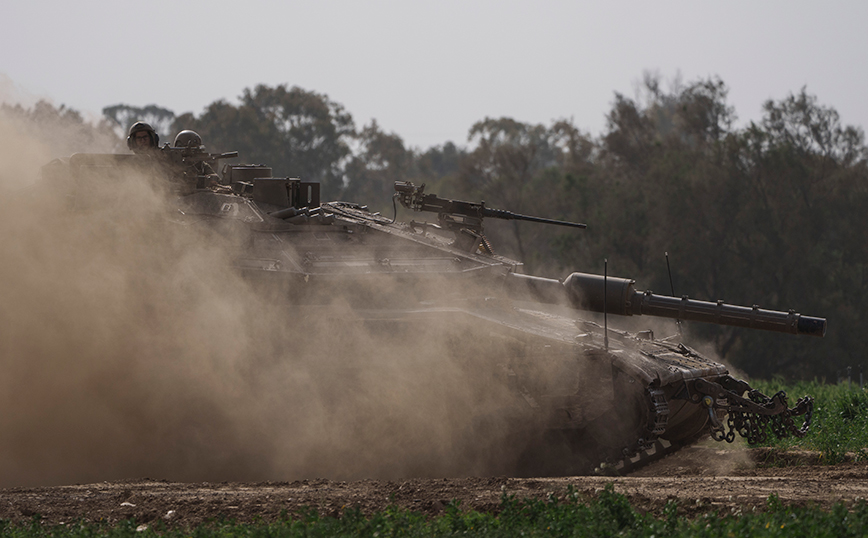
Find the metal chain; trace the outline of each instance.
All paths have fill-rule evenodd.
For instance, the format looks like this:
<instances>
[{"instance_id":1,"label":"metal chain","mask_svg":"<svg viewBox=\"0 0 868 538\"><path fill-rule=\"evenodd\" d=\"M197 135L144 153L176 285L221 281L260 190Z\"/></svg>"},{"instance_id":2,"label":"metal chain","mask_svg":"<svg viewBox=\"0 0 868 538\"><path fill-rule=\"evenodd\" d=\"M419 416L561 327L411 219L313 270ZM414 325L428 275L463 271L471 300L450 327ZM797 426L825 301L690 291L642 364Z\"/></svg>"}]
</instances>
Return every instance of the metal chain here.
<instances>
[{"instance_id":1,"label":"metal chain","mask_svg":"<svg viewBox=\"0 0 868 538\"><path fill-rule=\"evenodd\" d=\"M757 444L765 442L768 437L767 430L771 430L777 438L782 439L791 436L801 438L805 436L811 424L813 409L813 398L807 397L799 399L793 408L787 408L787 396L784 391L780 391L771 398L767 397L758 391L752 390L748 394L751 401L760 405L767 406L772 406L775 399L783 404L785 410L778 415L764 415L745 411L729 409L727 424L729 430L725 437L726 441L731 442L735 439L734 432L747 439L750 444ZM796 427L793 416L805 415L804 422L800 428Z\"/></svg>"}]
</instances>

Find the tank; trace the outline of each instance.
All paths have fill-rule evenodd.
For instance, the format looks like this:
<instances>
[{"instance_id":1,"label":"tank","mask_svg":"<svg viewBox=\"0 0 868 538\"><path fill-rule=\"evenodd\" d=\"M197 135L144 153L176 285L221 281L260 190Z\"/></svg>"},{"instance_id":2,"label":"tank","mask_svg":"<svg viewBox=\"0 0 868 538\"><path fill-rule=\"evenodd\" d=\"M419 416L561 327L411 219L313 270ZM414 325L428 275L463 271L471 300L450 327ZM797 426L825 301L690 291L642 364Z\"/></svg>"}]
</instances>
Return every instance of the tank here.
<instances>
[{"instance_id":1,"label":"tank","mask_svg":"<svg viewBox=\"0 0 868 538\"><path fill-rule=\"evenodd\" d=\"M469 447L486 445L480 441L494 434L514 455L510 467L485 466L486 453L478 453L476 472L518 475L557 475L608 472L625 473L707 436L732 443L737 434L755 444L770 435L804 437L811 422L812 398L805 396L791 405L784 391L767 397L730 374L726 367L690 347L678 334L662 337L649 330L628 331L614 328L616 318L644 316L789 333L797 337L824 336L826 320L788 312L662 295L638 290L633 279L575 272L560 280L523 274L521 262L497 255L484 232L485 219L525 220L536 226L585 226L486 207L484 203L453 200L425 192L425 186L397 181L393 198L395 216L387 217L353 202L320 200L319 184L290 177L275 177L267 165L224 164L219 179L197 176L193 164L236 156L165 148L154 155L79 155L44 166L45 178L68 185L75 208L97 203L85 181L131 170L157 172L175 191L166 204L180 225L210 226L240 238L230 263L268 300L284 303L293 314L292 331L305 339L326 315L366 327L374 337L349 349L322 348L371 365L385 346L409 355L425 352L422 342L443 342L439 351L468 365L480 384L494 385L510 396L500 408L467 408L473 418L463 440ZM396 219L398 205L434 218L404 222Z\"/></svg>"}]
</instances>

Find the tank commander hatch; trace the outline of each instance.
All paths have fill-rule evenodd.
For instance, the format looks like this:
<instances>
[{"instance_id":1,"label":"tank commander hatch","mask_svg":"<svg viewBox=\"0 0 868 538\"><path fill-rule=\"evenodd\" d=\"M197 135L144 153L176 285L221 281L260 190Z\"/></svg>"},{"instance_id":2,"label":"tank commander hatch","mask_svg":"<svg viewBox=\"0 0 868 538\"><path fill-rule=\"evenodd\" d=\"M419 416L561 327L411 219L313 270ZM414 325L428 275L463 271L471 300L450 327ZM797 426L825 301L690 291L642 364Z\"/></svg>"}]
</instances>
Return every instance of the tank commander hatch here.
<instances>
[{"instance_id":1,"label":"tank commander hatch","mask_svg":"<svg viewBox=\"0 0 868 538\"><path fill-rule=\"evenodd\" d=\"M128 131L127 144L128 148L136 154L147 154L157 150L159 141L159 136L153 128L147 123L139 121L133 124Z\"/></svg>"}]
</instances>

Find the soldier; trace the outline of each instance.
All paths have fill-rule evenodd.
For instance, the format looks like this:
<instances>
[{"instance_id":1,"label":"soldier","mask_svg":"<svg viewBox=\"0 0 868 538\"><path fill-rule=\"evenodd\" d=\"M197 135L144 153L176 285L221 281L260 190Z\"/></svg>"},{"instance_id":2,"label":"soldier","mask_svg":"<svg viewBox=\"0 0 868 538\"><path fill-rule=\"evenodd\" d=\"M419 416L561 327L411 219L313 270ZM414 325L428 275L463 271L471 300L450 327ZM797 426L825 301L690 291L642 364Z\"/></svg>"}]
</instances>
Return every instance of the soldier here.
<instances>
[{"instance_id":1,"label":"soldier","mask_svg":"<svg viewBox=\"0 0 868 538\"><path fill-rule=\"evenodd\" d=\"M183 130L176 135L173 143L173 147L180 148L188 148L192 151L197 151L204 154L205 148L200 135L194 131L190 130ZM205 161L198 161L193 164L199 175L217 175L212 167Z\"/></svg>"},{"instance_id":2,"label":"soldier","mask_svg":"<svg viewBox=\"0 0 868 538\"><path fill-rule=\"evenodd\" d=\"M176 135L173 143L173 147L185 147L198 149L203 147L202 139L200 135L194 131L190 130L183 130Z\"/></svg>"},{"instance_id":3,"label":"soldier","mask_svg":"<svg viewBox=\"0 0 868 538\"><path fill-rule=\"evenodd\" d=\"M194 170L187 171L184 175L188 178L188 182L192 179L195 187L204 188L216 187L219 183L219 177L209 163L204 160L194 160L190 165ZM177 134L173 142L173 148L182 148L191 155L200 154L207 157L204 146L200 135L194 131L190 130L183 130ZM190 176L199 176L195 178Z\"/></svg>"},{"instance_id":4,"label":"soldier","mask_svg":"<svg viewBox=\"0 0 868 538\"><path fill-rule=\"evenodd\" d=\"M127 141L128 148L137 154L147 154L156 150L159 142L159 136L153 128L147 123L139 121L132 125L129 130Z\"/></svg>"}]
</instances>

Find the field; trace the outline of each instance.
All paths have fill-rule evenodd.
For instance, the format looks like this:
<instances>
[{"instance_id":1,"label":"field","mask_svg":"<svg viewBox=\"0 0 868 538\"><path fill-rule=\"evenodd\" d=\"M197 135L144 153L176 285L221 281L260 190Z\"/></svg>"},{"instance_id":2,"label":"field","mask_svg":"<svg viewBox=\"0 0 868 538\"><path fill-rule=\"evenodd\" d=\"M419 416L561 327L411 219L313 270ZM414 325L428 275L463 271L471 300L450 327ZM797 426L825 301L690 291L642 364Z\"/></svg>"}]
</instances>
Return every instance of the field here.
<instances>
[{"instance_id":1,"label":"field","mask_svg":"<svg viewBox=\"0 0 868 538\"><path fill-rule=\"evenodd\" d=\"M133 534L139 532L189 536L192 528L197 536L216 534L227 536L258 534L272 536L319 535L417 535L434 536L459 534L499 536L526 535L727 536L859 536L868 531L868 465L862 451L868 416L868 397L858 389L814 383L788 387L791 398L808 392L817 398L811 433L805 439L763 447L702 442L625 477L598 476L545 478L457 478L343 482L313 480L279 483L173 483L152 479L40 488L12 488L0 491L0 533L4 536L78 536L96 533Z\"/></svg>"},{"instance_id":2,"label":"field","mask_svg":"<svg viewBox=\"0 0 868 538\"><path fill-rule=\"evenodd\" d=\"M868 456L865 451L868 447L868 392L859 388L858 383L833 385L813 381L797 383L785 388L792 406L797 396L810 395L815 398L814 415L809 433L804 439L790 438L782 440L769 439L769 446L782 450L809 450L818 452L824 463L832 464L844 461L848 456L858 460ZM785 385L781 380L754 383L755 388L769 395Z\"/></svg>"}]
</instances>

